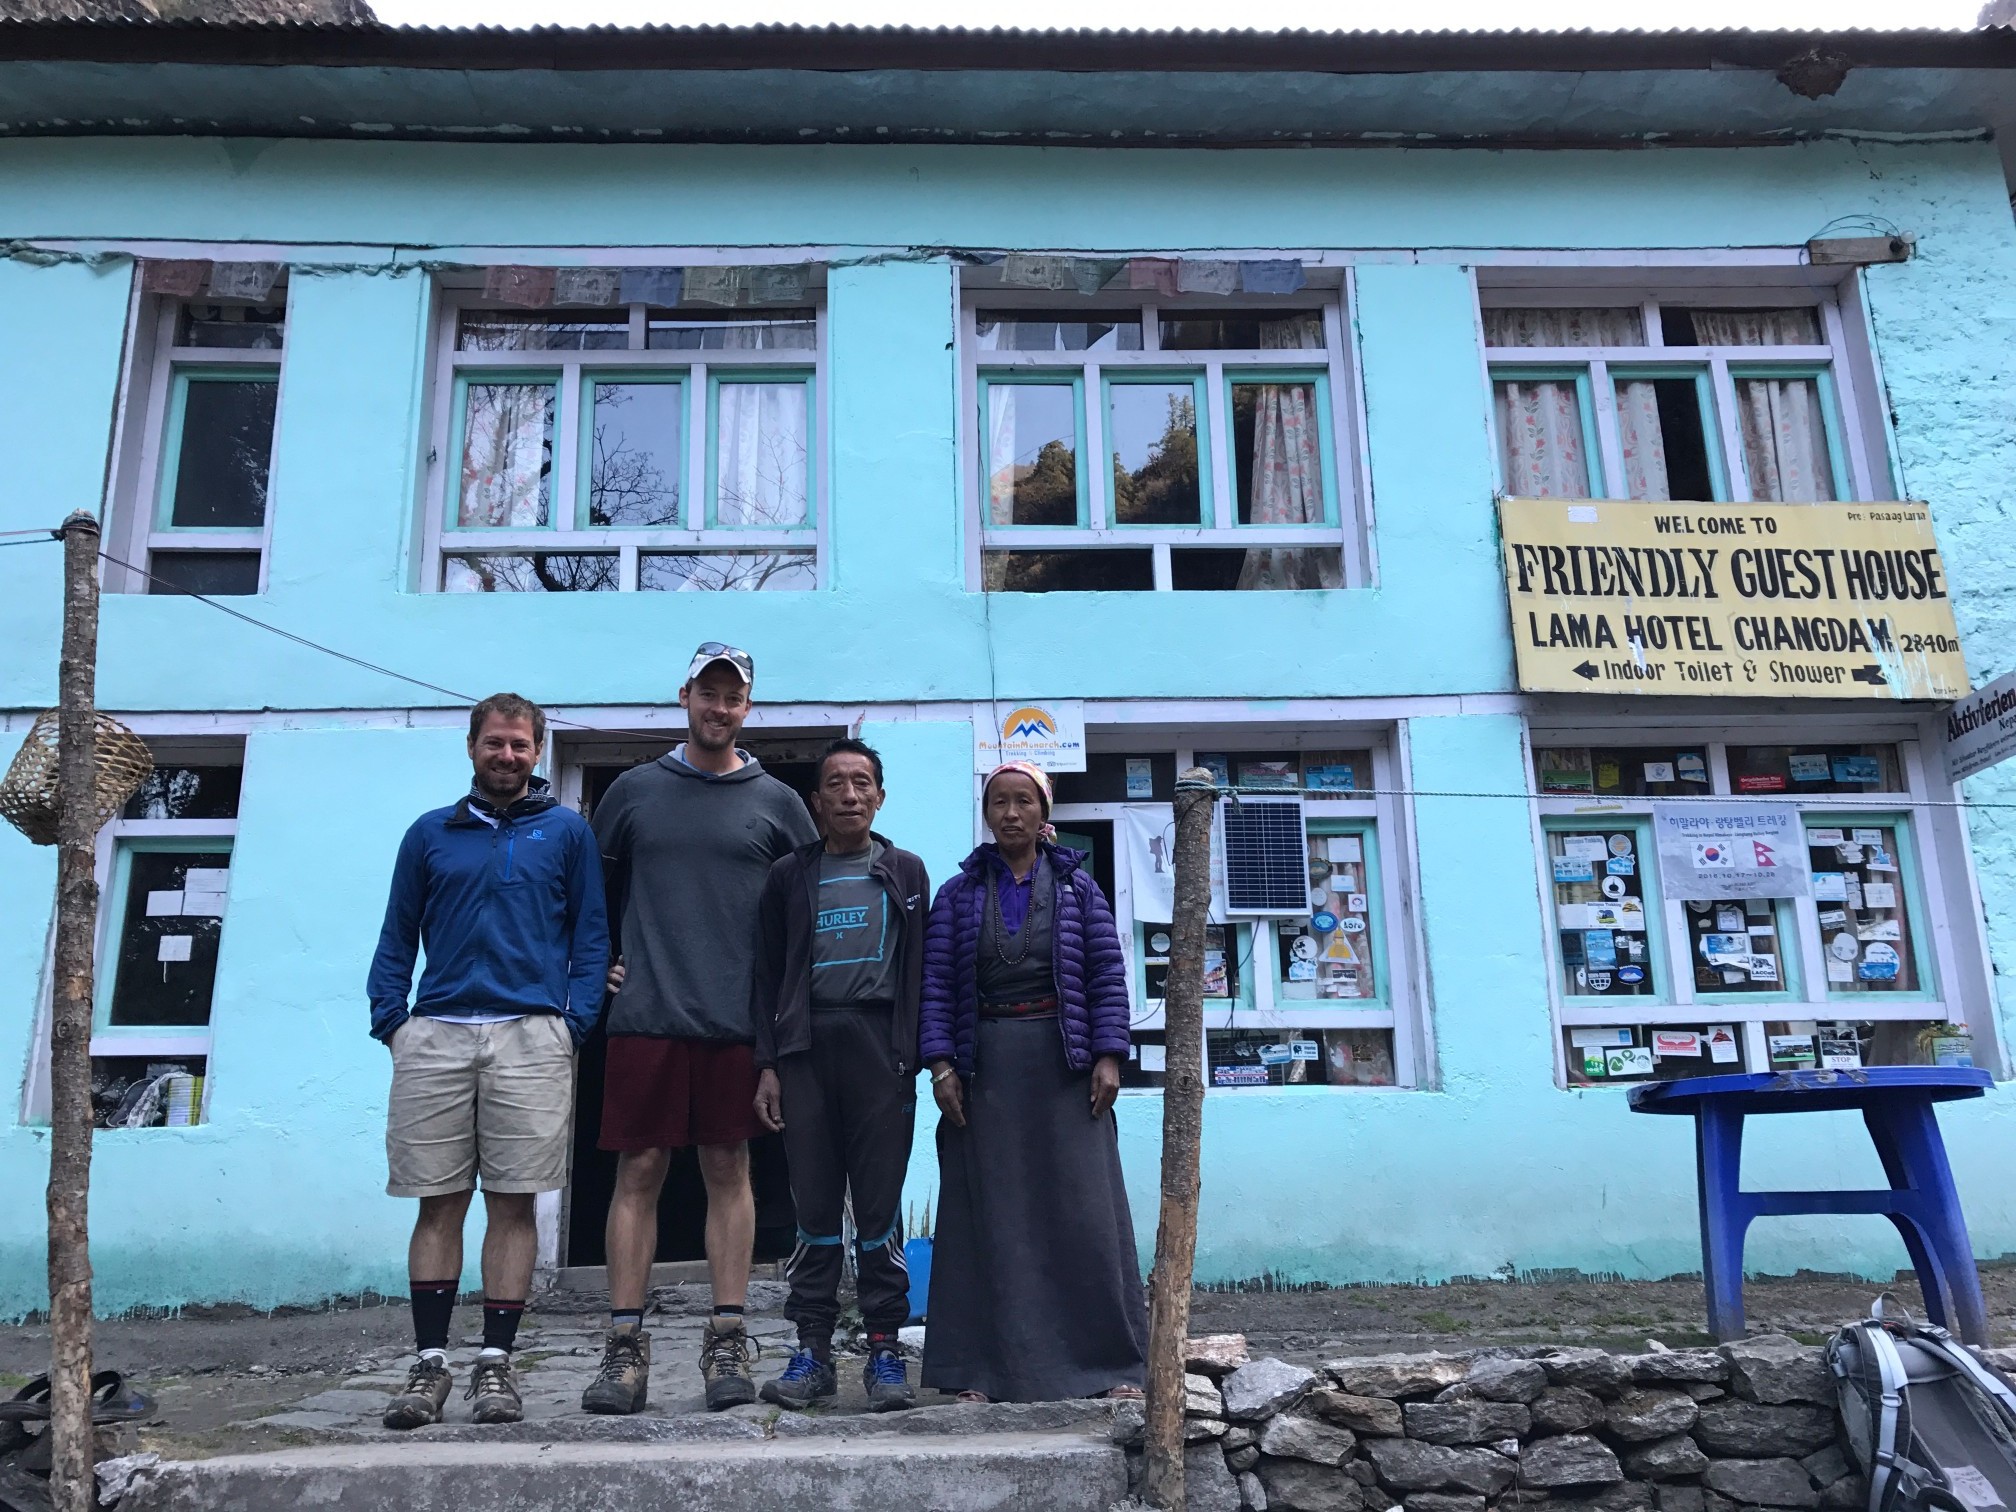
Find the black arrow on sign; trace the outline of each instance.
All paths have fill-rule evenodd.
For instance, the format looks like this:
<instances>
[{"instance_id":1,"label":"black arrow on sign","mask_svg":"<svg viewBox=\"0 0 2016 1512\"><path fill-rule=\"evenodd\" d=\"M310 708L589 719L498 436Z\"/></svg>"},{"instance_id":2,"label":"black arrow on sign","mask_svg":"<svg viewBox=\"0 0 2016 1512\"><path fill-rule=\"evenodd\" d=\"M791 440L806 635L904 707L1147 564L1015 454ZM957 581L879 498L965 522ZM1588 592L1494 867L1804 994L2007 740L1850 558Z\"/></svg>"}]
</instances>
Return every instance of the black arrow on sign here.
<instances>
[{"instance_id":1,"label":"black arrow on sign","mask_svg":"<svg viewBox=\"0 0 2016 1512\"><path fill-rule=\"evenodd\" d=\"M1853 670L1851 674L1853 680L1874 684L1883 684L1886 680L1880 666L1872 663Z\"/></svg>"},{"instance_id":2,"label":"black arrow on sign","mask_svg":"<svg viewBox=\"0 0 2016 1512\"><path fill-rule=\"evenodd\" d=\"M1598 667L1591 661L1586 661L1572 669L1578 675L1587 680L1595 680L1600 674Z\"/></svg>"}]
</instances>

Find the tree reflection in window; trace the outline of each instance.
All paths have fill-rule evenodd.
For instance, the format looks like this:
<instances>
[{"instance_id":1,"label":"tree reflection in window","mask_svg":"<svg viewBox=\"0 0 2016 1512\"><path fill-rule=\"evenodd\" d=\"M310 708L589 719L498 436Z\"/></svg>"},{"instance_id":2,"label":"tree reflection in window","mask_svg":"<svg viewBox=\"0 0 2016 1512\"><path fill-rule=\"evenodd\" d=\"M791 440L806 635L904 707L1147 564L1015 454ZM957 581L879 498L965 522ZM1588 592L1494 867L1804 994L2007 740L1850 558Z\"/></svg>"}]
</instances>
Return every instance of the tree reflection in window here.
<instances>
[{"instance_id":1,"label":"tree reflection in window","mask_svg":"<svg viewBox=\"0 0 2016 1512\"><path fill-rule=\"evenodd\" d=\"M599 383L594 385L588 496L589 523L594 526L675 526L679 523L680 431L684 387L677 383Z\"/></svg>"},{"instance_id":2,"label":"tree reflection in window","mask_svg":"<svg viewBox=\"0 0 2016 1512\"><path fill-rule=\"evenodd\" d=\"M1194 391L1188 383L1177 385L1114 385L1109 392L1108 421L1113 463L1113 499L1117 524L1201 524L1201 494ZM1152 433L1157 404L1162 410L1160 435Z\"/></svg>"},{"instance_id":3,"label":"tree reflection in window","mask_svg":"<svg viewBox=\"0 0 2016 1512\"><path fill-rule=\"evenodd\" d=\"M444 579L445 591L481 593L579 592L613 592L619 588L620 558L616 553L539 553L511 555L489 554L448 557Z\"/></svg>"}]
</instances>

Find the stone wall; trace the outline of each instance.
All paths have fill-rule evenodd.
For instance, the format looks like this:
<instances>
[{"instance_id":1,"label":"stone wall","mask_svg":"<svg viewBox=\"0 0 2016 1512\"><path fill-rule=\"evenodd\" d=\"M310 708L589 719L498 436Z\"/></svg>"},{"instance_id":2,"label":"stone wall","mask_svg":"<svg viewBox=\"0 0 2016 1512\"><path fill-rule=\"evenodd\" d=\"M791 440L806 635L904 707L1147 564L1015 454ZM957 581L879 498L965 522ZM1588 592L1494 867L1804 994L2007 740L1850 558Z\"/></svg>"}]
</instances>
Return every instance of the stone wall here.
<instances>
[{"instance_id":1,"label":"stone wall","mask_svg":"<svg viewBox=\"0 0 2016 1512\"><path fill-rule=\"evenodd\" d=\"M1335 1360L1316 1370L1270 1358L1246 1361L1240 1339L1192 1340L1186 1400L1186 1475L1190 1512L1476 1512L1533 1507L1594 1512L1852 1512L1867 1503L1865 1483L1838 1443L1836 1399L1821 1350L1778 1335L1720 1347L1621 1355L1594 1348L1494 1349L1462 1354L1393 1355ZM1143 1418L1139 1404L1127 1404L1112 1430L1138 1467Z\"/></svg>"}]
</instances>

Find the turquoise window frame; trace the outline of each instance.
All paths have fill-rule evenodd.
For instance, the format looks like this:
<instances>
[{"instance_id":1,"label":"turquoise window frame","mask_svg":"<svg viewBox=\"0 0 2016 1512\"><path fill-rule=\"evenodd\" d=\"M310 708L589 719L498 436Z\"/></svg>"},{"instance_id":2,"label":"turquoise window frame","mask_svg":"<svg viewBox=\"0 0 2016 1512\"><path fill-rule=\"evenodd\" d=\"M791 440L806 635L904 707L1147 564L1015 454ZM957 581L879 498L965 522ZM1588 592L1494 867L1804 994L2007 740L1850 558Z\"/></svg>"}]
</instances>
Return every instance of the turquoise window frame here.
<instances>
[{"instance_id":1,"label":"turquoise window frame","mask_svg":"<svg viewBox=\"0 0 2016 1512\"><path fill-rule=\"evenodd\" d=\"M1751 1005L1811 1002L1805 992L1803 949L1801 945L1795 900L1781 898L1768 900L1773 906L1772 917L1778 942L1782 990L1770 992L1720 992L1696 990L1695 1001L1699 1004L1731 1008ZM1691 971L1694 965L1690 934L1688 964Z\"/></svg>"},{"instance_id":2,"label":"turquoise window frame","mask_svg":"<svg viewBox=\"0 0 2016 1512\"><path fill-rule=\"evenodd\" d=\"M1905 900L1909 942L1921 985L1913 991L1840 992L1826 982L1825 1001L1831 1004L1933 1004L1941 1001L1936 953L1928 947L1925 934L1926 900L1916 856L1916 841L1909 814L1893 811L1828 810L1801 812L1802 830L1817 826L1822 828L1889 827L1896 832L1901 897ZM1823 952L1826 934L1821 930Z\"/></svg>"},{"instance_id":3,"label":"turquoise window frame","mask_svg":"<svg viewBox=\"0 0 2016 1512\"><path fill-rule=\"evenodd\" d=\"M1612 401L1615 405L1615 387L1619 382L1672 380L1678 378L1691 378L1694 382L1703 425L1703 441L1707 456L1714 501L1726 502L1732 498L1720 427L1721 422L1711 374L1705 366L1662 367L1639 365L1611 366L1608 371L1613 388Z\"/></svg>"},{"instance_id":4,"label":"turquoise window frame","mask_svg":"<svg viewBox=\"0 0 2016 1512\"><path fill-rule=\"evenodd\" d=\"M449 457L451 472L442 529L448 532L491 532L558 531L560 510L557 491L549 489L548 521L542 526L464 524L460 522L460 504L464 462L468 389L472 384L484 386L545 384L553 390L555 409L553 445L557 464L559 448L559 408L563 375L558 369L470 369L458 372L455 381Z\"/></svg>"},{"instance_id":5,"label":"turquoise window frame","mask_svg":"<svg viewBox=\"0 0 2016 1512\"><path fill-rule=\"evenodd\" d=\"M235 838L227 835L207 836L174 835L120 838L114 842L113 874L104 915L105 926L96 975L93 1009L93 1038L159 1038L165 1035L196 1038L211 1034L212 1025L113 1025L110 1021L131 885L132 857L139 852L192 854L221 853L235 855ZM227 890L226 916L220 923L220 973L223 929L228 923L229 906Z\"/></svg>"},{"instance_id":6,"label":"turquoise window frame","mask_svg":"<svg viewBox=\"0 0 2016 1512\"><path fill-rule=\"evenodd\" d=\"M1829 366L1815 363L1777 363L1747 360L1728 364L1732 390L1744 380L1777 379L1809 379L1814 381L1821 408L1821 415L1834 487L1834 498L1822 502L1856 502L1856 482L1849 467L1840 420L1836 386ZM1740 412L1737 419L1740 431Z\"/></svg>"},{"instance_id":7,"label":"turquoise window frame","mask_svg":"<svg viewBox=\"0 0 2016 1512\"><path fill-rule=\"evenodd\" d=\"M1038 531L1074 528L1051 525L994 524L991 519L991 479L994 473L991 452L991 392L996 386L1071 388L1073 398L1076 511L1075 529L1089 526L1089 485L1084 380L1082 371L1061 370L1003 373L980 373L978 381L979 394L978 417L981 462L980 493L984 529L989 534L1022 531Z\"/></svg>"},{"instance_id":8,"label":"turquoise window frame","mask_svg":"<svg viewBox=\"0 0 2016 1512\"><path fill-rule=\"evenodd\" d=\"M767 533L783 537L801 534L817 535L819 511L818 460L820 446L815 399L815 374L807 369L736 368L728 371L709 369L707 394L704 528ZM797 386L803 389L806 430L806 510L803 522L785 525L765 525L742 522L723 528L718 521L720 387L724 384ZM682 503L681 515L690 519L690 506Z\"/></svg>"},{"instance_id":9,"label":"turquoise window frame","mask_svg":"<svg viewBox=\"0 0 2016 1512\"><path fill-rule=\"evenodd\" d=\"M1245 963L1239 974L1239 992L1233 997L1205 997L1206 1030L1236 1027L1236 1016L1241 1009L1250 1012L1255 1011L1253 923L1229 922L1223 927L1232 931L1233 964ZM1144 1014L1162 1011L1160 1001L1147 993L1148 930L1172 926L1135 921L1134 925L1135 1005L1137 1019ZM1225 1023L1210 1022L1213 1013L1228 1015Z\"/></svg>"},{"instance_id":10,"label":"turquoise window frame","mask_svg":"<svg viewBox=\"0 0 2016 1512\"><path fill-rule=\"evenodd\" d=\"M1111 395L1114 388L1189 386L1192 393L1193 417L1198 449L1199 494L1199 518L1196 525L1157 523L1123 524L1119 519L1108 472L1108 511L1110 526L1117 531L1135 530L1212 529L1215 525L1215 497L1212 485L1213 461L1210 440L1207 375L1195 370L1127 369L1101 371L1101 399L1102 433L1107 439L1107 457L1100 460L1101 467L1111 469Z\"/></svg>"},{"instance_id":11,"label":"turquoise window frame","mask_svg":"<svg viewBox=\"0 0 2016 1512\"><path fill-rule=\"evenodd\" d=\"M1227 368L1224 374L1225 423L1229 446L1232 432L1233 394L1235 387L1271 384L1315 384L1319 449L1324 511L1321 525L1337 526L1340 514L1328 371L1318 370ZM1237 452L1228 458L1228 479L1233 490L1232 513L1237 516ZM1234 518L1232 529L1279 528L1242 524Z\"/></svg>"},{"instance_id":12,"label":"turquoise window frame","mask_svg":"<svg viewBox=\"0 0 2016 1512\"><path fill-rule=\"evenodd\" d=\"M683 369L646 369L631 370L611 369L583 370L578 398L578 429L573 529L627 531L685 529L691 514L691 501L685 497L691 441L691 413L690 373ZM674 525L594 526L589 520L594 434L595 389L603 385L641 386L647 384L680 387L678 446L680 458L678 520Z\"/></svg>"},{"instance_id":13,"label":"turquoise window frame","mask_svg":"<svg viewBox=\"0 0 2016 1512\"><path fill-rule=\"evenodd\" d=\"M1364 872L1362 883L1368 906L1365 934L1373 952L1373 996L1348 999L1280 997L1278 989L1288 985L1281 973L1278 944L1270 920L1268 970L1273 973L1276 1011L1321 1013L1388 1012L1392 1010L1384 901L1383 866L1377 839L1376 819L1321 818L1308 820L1305 827L1311 840L1355 835L1360 840Z\"/></svg>"},{"instance_id":14,"label":"turquoise window frame","mask_svg":"<svg viewBox=\"0 0 2016 1512\"><path fill-rule=\"evenodd\" d=\"M234 381L279 384L281 370L277 364L270 367L251 365L200 365L178 366L173 370L156 491L154 529L159 532L197 537L220 534L244 535L248 530L264 529L264 519L258 527L226 526L182 526L172 523L177 489L189 384L197 382ZM269 508L272 456L269 450L267 461ZM277 438L277 395L276 391L276 433Z\"/></svg>"},{"instance_id":15,"label":"turquoise window frame","mask_svg":"<svg viewBox=\"0 0 2016 1512\"><path fill-rule=\"evenodd\" d=\"M1493 412L1495 417L1495 386L1501 382L1573 382L1576 388L1584 445L1585 464L1592 500L1611 498L1611 490L1601 452L1600 436L1596 426L1592 389L1588 367L1584 366L1494 364L1489 367L1489 377L1493 387ZM1499 441L1499 460L1502 467L1503 437ZM1500 489L1509 487L1501 471Z\"/></svg>"},{"instance_id":16,"label":"turquoise window frame","mask_svg":"<svg viewBox=\"0 0 2016 1512\"><path fill-rule=\"evenodd\" d=\"M1543 835L1561 833L1630 833L1633 839L1646 921L1646 947L1653 988L1652 993L1615 996L1575 992L1560 953L1560 928L1553 882L1551 845L1543 846L1542 858L1548 935L1547 944L1553 968L1559 972L1563 1005L1581 1008L1608 1009L1615 1006L1627 1020L1637 1005L1671 1006L1674 999L1668 955L1663 896L1660 892L1656 852L1647 849L1652 824L1649 816L1611 815L1606 823L1595 822L1601 816L1559 816L1542 819Z\"/></svg>"}]
</instances>

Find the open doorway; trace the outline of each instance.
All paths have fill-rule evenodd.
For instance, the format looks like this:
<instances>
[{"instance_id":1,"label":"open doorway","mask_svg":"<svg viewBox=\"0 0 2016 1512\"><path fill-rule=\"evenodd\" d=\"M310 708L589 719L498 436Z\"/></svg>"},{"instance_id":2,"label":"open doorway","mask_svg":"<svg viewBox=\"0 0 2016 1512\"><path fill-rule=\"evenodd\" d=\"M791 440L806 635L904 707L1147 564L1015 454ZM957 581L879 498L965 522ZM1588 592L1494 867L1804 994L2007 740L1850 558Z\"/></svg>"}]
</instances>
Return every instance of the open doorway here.
<instances>
[{"instance_id":1,"label":"open doorway","mask_svg":"<svg viewBox=\"0 0 2016 1512\"><path fill-rule=\"evenodd\" d=\"M598 1148L607 1046L600 1026L578 1053L572 1176L562 1207L560 1264L568 1269L605 1265L604 1228L613 1189L616 1155ZM671 733L626 739L570 742L562 753L561 790L564 799L592 819L595 805L622 771L668 753L681 737ZM695 1151L675 1151L659 1203L657 1262L704 1261L705 1195ZM796 1229L781 1136L768 1135L751 1142L751 1176L756 1206L755 1259L759 1262L782 1260L792 1251ZM818 755L841 730L744 737L740 745L761 760L765 770L805 797L812 791Z\"/></svg>"}]
</instances>

